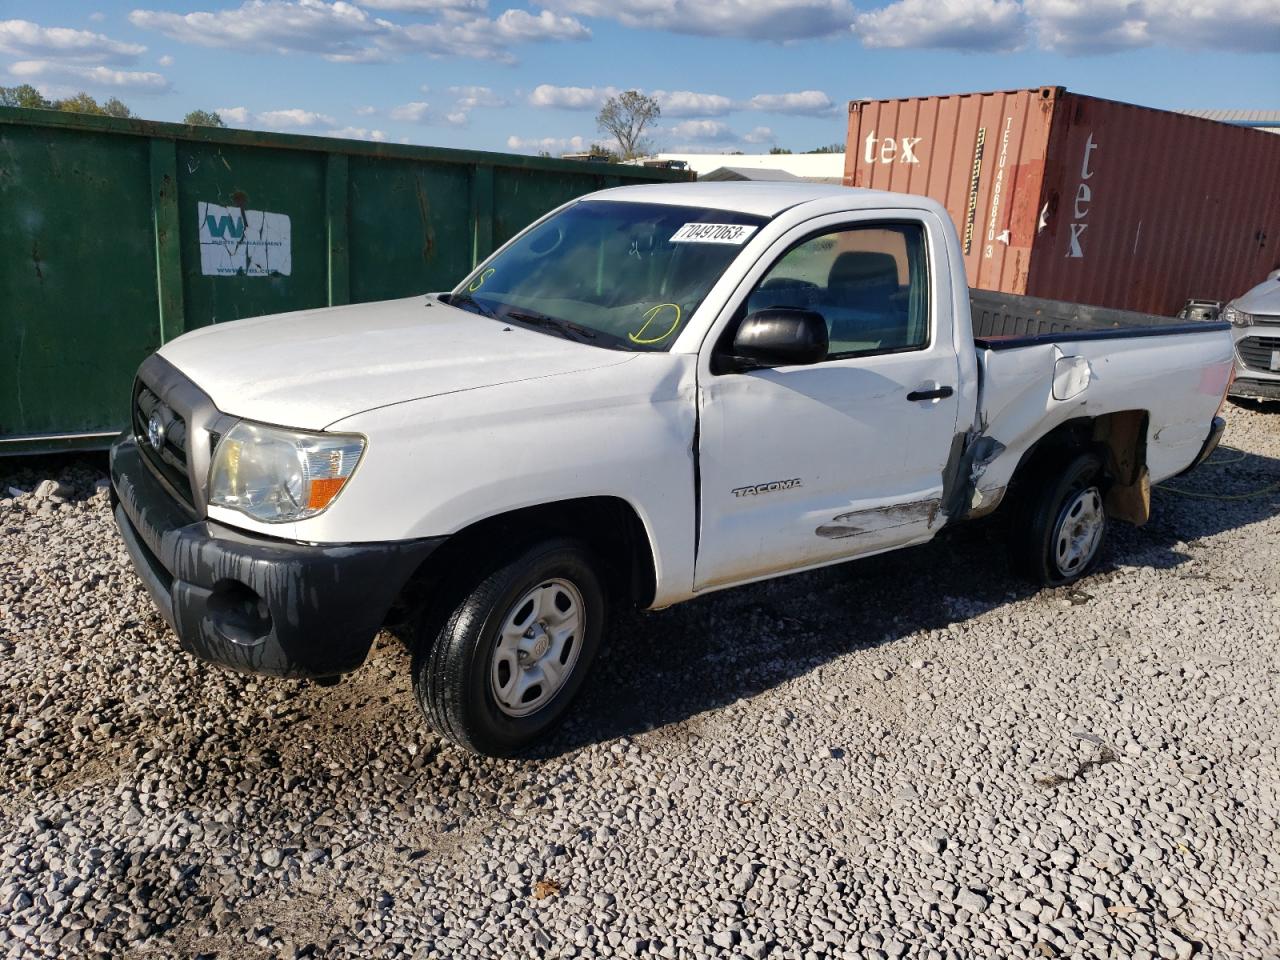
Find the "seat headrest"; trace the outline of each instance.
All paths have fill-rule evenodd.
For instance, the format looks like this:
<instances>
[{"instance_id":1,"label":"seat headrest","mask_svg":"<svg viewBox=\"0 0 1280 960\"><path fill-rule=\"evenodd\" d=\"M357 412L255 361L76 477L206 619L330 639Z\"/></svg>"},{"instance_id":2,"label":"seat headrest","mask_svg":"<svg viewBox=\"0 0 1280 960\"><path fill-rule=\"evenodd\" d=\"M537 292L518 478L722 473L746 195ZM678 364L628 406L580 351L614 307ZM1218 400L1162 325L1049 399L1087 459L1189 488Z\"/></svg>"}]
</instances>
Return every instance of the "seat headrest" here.
<instances>
[{"instance_id":1,"label":"seat headrest","mask_svg":"<svg viewBox=\"0 0 1280 960\"><path fill-rule=\"evenodd\" d=\"M891 254L871 251L846 251L837 256L829 272L828 287L848 287L877 288L891 286L898 287L898 269L896 260Z\"/></svg>"}]
</instances>

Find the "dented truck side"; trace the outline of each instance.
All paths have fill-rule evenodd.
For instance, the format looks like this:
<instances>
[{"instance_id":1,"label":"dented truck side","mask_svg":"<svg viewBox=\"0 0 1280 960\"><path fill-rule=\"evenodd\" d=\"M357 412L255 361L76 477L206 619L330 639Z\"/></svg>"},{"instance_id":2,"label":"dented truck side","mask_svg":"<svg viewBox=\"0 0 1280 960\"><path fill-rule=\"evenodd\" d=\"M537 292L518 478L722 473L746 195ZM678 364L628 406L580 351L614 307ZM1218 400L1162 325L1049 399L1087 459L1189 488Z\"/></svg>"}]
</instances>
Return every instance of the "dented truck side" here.
<instances>
[{"instance_id":1,"label":"dented truck side","mask_svg":"<svg viewBox=\"0 0 1280 960\"><path fill-rule=\"evenodd\" d=\"M210 327L167 344L138 374L135 423L112 451L118 520L136 567L188 650L229 667L266 673L328 677L356 668L392 612L417 618L414 688L430 720L455 742L484 753L509 754L537 738L565 711L598 645L608 602L658 609L713 590L923 543L949 524L1005 508L1019 511L1012 533L1037 582L1059 585L1086 575L1098 558L1107 520L1146 521L1151 485L1193 467L1216 446L1233 359L1229 328L968 290L958 235L942 207L929 198L806 184L706 183L620 188L573 201L529 227L445 295L287 315ZM297 445L304 475L271 485L253 444Z\"/></svg>"}]
</instances>

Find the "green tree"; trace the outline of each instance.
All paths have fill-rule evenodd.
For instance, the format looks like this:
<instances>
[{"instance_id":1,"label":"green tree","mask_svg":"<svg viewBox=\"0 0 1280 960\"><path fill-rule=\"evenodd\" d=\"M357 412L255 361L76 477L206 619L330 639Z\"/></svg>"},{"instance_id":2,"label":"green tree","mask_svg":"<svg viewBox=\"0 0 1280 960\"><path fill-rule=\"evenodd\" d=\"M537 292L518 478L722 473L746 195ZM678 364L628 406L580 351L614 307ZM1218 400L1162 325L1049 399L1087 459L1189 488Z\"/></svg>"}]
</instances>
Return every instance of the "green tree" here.
<instances>
[{"instance_id":1,"label":"green tree","mask_svg":"<svg viewBox=\"0 0 1280 960\"><path fill-rule=\"evenodd\" d=\"M54 108L63 112L97 115L105 115L106 111L95 99L86 92L82 91L73 96L54 102Z\"/></svg>"},{"instance_id":2,"label":"green tree","mask_svg":"<svg viewBox=\"0 0 1280 960\"><path fill-rule=\"evenodd\" d=\"M650 144L644 137L644 129L661 116L660 106L655 99L634 90L628 90L607 100L596 118L598 129L612 135L619 145L619 152L621 160L630 160L648 153Z\"/></svg>"},{"instance_id":3,"label":"green tree","mask_svg":"<svg viewBox=\"0 0 1280 960\"><path fill-rule=\"evenodd\" d=\"M0 87L0 105L4 106L43 109L51 109L54 105L40 93L36 88L29 84L23 84L15 87Z\"/></svg>"},{"instance_id":4,"label":"green tree","mask_svg":"<svg viewBox=\"0 0 1280 960\"><path fill-rule=\"evenodd\" d=\"M805 152L811 154L832 154L845 152L845 144L838 142L819 147Z\"/></svg>"},{"instance_id":5,"label":"green tree","mask_svg":"<svg viewBox=\"0 0 1280 960\"><path fill-rule=\"evenodd\" d=\"M772 155L790 155L794 152L787 148L777 147L770 147L769 154Z\"/></svg>"},{"instance_id":6,"label":"green tree","mask_svg":"<svg viewBox=\"0 0 1280 960\"><path fill-rule=\"evenodd\" d=\"M213 111L198 109L187 113L183 119L184 123L189 125L215 127L221 128L227 126L219 114Z\"/></svg>"}]
</instances>

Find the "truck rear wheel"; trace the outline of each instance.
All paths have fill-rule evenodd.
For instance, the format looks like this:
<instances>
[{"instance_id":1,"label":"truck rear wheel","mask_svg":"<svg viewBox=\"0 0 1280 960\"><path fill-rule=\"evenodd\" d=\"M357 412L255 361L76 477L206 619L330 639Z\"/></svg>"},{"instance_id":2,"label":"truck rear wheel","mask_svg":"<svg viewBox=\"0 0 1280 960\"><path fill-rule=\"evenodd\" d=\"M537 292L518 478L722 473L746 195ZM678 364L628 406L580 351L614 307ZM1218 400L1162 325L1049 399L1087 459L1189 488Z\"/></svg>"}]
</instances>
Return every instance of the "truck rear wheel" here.
<instances>
[{"instance_id":1,"label":"truck rear wheel","mask_svg":"<svg viewBox=\"0 0 1280 960\"><path fill-rule=\"evenodd\" d=\"M488 756L510 756L536 741L561 719L581 687L598 648L606 614L606 597L590 551L576 541L561 539L541 542L488 574L466 591L435 636L421 638L413 670L414 690L423 711L438 733L464 748Z\"/></svg>"},{"instance_id":2,"label":"truck rear wheel","mask_svg":"<svg viewBox=\"0 0 1280 960\"><path fill-rule=\"evenodd\" d=\"M1011 562L1016 571L1036 583L1052 587L1070 585L1088 574L1100 558L1107 528L1103 462L1096 453L1086 451L1063 465L1062 461L1043 467L1029 478L1014 515L1010 539Z\"/></svg>"}]
</instances>

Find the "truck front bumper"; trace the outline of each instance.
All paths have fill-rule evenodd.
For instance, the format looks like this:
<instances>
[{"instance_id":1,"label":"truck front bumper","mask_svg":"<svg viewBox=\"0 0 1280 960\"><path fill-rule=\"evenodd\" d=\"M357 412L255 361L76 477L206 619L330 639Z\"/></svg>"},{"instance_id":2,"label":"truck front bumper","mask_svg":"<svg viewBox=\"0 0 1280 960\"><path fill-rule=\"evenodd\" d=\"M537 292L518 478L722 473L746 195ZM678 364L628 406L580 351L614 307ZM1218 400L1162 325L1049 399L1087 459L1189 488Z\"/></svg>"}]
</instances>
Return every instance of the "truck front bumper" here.
<instances>
[{"instance_id":1,"label":"truck front bumper","mask_svg":"<svg viewBox=\"0 0 1280 960\"><path fill-rule=\"evenodd\" d=\"M184 649L205 660L246 672L292 677L331 677L353 670L363 662L391 606L412 573L446 538L432 538L390 543L310 545L248 534L194 515L166 491L145 460L133 436L125 435L111 448L110 469L115 520L138 575Z\"/></svg>"},{"instance_id":2,"label":"truck front bumper","mask_svg":"<svg viewBox=\"0 0 1280 960\"><path fill-rule=\"evenodd\" d=\"M1230 397L1275 400L1280 400L1280 377L1273 379L1264 379L1248 374L1237 373L1229 392Z\"/></svg>"}]
</instances>

